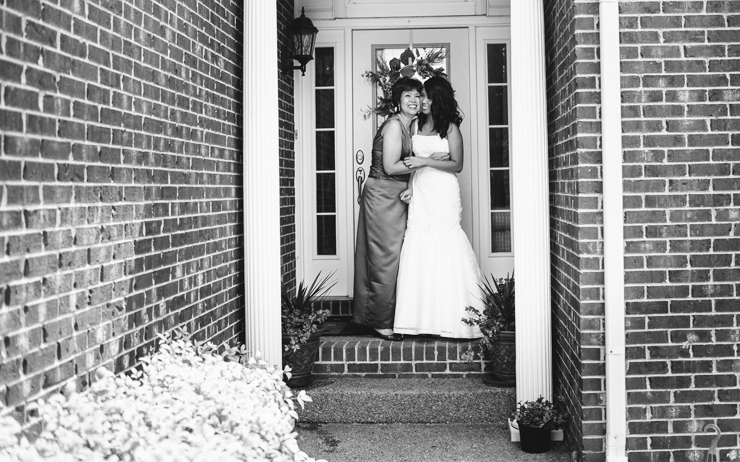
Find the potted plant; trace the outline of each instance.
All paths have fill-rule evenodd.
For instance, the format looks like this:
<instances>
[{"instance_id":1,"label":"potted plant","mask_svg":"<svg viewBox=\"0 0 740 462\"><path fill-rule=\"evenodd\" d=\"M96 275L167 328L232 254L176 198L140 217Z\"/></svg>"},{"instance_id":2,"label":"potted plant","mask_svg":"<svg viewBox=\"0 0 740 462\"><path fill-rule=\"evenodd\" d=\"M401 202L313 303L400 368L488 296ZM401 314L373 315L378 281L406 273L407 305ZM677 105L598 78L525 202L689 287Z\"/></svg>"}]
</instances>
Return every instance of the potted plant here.
<instances>
[{"instance_id":1,"label":"potted plant","mask_svg":"<svg viewBox=\"0 0 740 462\"><path fill-rule=\"evenodd\" d=\"M283 288L281 313L283 350L283 366L289 366L291 370L290 374L286 375L286 382L288 386L293 388L306 386L312 382L312 369L318 353L319 342L323 326L330 314L329 310L321 308L316 302L320 301L336 283L328 281L334 273L322 278L319 272L309 287L301 280L293 296Z\"/></svg>"},{"instance_id":2,"label":"potted plant","mask_svg":"<svg viewBox=\"0 0 740 462\"><path fill-rule=\"evenodd\" d=\"M492 274L490 278L485 278L481 286L484 296L484 308L482 314L478 309L471 307L465 308L469 316L462 321L468 325L474 325L479 327L484 336L480 341L492 364L492 373L490 379L483 379L488 384L504 386L514 386L516 379L516 351L515 328L515 292L514 277L513 273L504 278L496 279Z\"/></svg>"},{"instance_id":3,"label":"potted plant","mask_svg":"<svg viewBox=\"0 0 740 462\"><path fill-rule=\"evenodd\" d=\"M520 402L511 416L511 421L516 422L523 451L529 453L541 453L546 452L550 449L551 434L552 430L559 430L565 423L569 417L564 408L564 401L563 397L557 397L554 404L540 396L537 400Z\"/></svg>"}]
</instances>

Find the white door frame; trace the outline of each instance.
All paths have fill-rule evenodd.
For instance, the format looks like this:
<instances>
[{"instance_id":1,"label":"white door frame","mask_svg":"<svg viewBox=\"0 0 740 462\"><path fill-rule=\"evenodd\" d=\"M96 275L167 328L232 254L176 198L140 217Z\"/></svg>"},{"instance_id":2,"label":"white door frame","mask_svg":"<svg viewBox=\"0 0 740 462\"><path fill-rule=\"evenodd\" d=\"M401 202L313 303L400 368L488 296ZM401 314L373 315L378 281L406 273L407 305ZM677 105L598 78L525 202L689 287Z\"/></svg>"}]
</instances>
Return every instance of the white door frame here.
<instances>
[{"instance_id":1,"label":"white door frame","mask_svg":"<svg viewBox=\"0 0 740 462\"><path fill-rule=\"evenodd\" d=\"M313 20L314 24L319 30L316 47L335 46L337 68L343 64L344 69L338 69L335 78L337 117L352 114L353 108L351 93L353 75L347 75L345 69L351 69L353 54L353 31L393 29L399 30L420 29L464 29L468 31L469 87L477 92L478 98L471 97L469 110L466 114L465 125L470 134L470 141L465 147L467 168L472 169L471 188L480 193L472 197L472 228L471 243L477 255L481 255L481 267L487 275L492 265L497 265L496 276L501 277L510 271L513 264L512 253L490 255L490 231L486 231L489 220L483 220L480 211L482 200L487 200L480 191L488 191L487 166L480 165L488 158L484 155L472 155L482 149L487 149L487 145L478 135L487 136L487 126L484 121L478 122L481 109L484 115L486 104L478 101L486 94L484 67L476 65L487 42L502 39L509 34L508 17L445 17L362 19ZM308 227L313 226L314 206L306 195L300 193L312 183L308 166L314 152L312 136L306 136L313 128L314 107L311 102L313 66L311 61L305 77L297 75L295 81L296 133L303 136L296 136L296 272L298 280L311 279L319 267L324 274L333 263L341 280L337 287L348 287L347 295L352 296L353 258L343 249L338 249L337 257L312 258L314 245ZM359 147L354 145L352 128L345 125L344 136L340 138L342 131L337 129L337 163L348 164ZM343 185L338 185L338 200L353 200L353 175L347 175ZM346 214L337 224L339 233L354 239L354 224L352 214ZM371 145L362 148L366 158L371 156ZM345 240L340 244L353 248L353 243ZM354 68L350 72L358 73Z\"/></svg>"},{"instance_id":2,"label":"white door frame","mask_svg":"<svg viewBox=\"0 0 740 462\"><path fill-rule=\"evenodd\" d=\"M349 287L351 292L354 263L353 255L348 250L354 247L349 240L354 238L353 215L345 213L351 206L353 184L351 175L337 175L337 180L344 178L343 184L337 183L336 195L337 225L337 256L317 256L316 243L309 228L314 228L316 203L313 196L306 196L302 191L313 191L315 182L314 170L315 158L315 136L310 136L315 130L315 99L311 97L315 91L314 70L315 62L311 61L307 67L306 76L295 75L295 100L296 153L295 157L296 225L296 272L297 280L313 279L313 275L306 277L308 265L315 272L321 271L322 276L334 272L332 279L337 281L337 288ZM348 123L347 111L351 110L351 105L344 104L350 98L346 75L347 59L351 59L351 48L347 46L346 30L320 30L315 47L334 47L335 161L335 172L346 172L351 170L352 130Z\"/></svg>"},{"instance_id":3,"label":"white door frame","mask_svg":"<svg viewBox=\"0 0 740 462\"><path fill-rule=\"evenodd\" d=\"M415 47L438 46L448 46L449 52L446 73L456 89L455 95L466 120L460 127L464 148L464 168L457 176L459 182L463 209L461 226L473 243L473 218L476 214L472 201L473 192L472 177L473 167L471 159L476 151L470 150L471 130L471 123L468 119L471 112L471 91L474 78L471 74L470 55L468 51L474 47L470 45L470 36L468 28L415 29L411 37L406 29L362 30L353 31L353 53L354 59L351 79L352 83L352 115L354 135L354 151L362 149L366 153L363 164L355 161L353 172L360 166L368 172L371 164L371 148L374 135L373 117L368 117L360 111L372 101L372 90L374 85L361 75L372 68L370 49L377 46L397 46L402 49L412 38ZM360 191L354 183L355 219L358 215L357 198ZM362 55L369 61L364 62Z\"/></svg>"},{"instance_id":4,"label":"white door frame","mask_svg":"<svg viewBox=\"0 0 740 462\"><path fill-rule=\"evenodd\" d=\"M548 170L547 161L547 117L544 60L544 15L541 0L518 0L516 8L511 9L511 32L512 128L511 149L518 154L512 158L512 210L527 210L526 214L512 214L512 232L517 238L514 242L514 257L518 290L517 306L517 399L535 399L540 395L552 397L552 362L550 296ZM469 27L509 25L509 17L466 16L445 16L445 17L313 20L320 30L345 30L360 29ZM351 37L345 36L345 50L351 49ZM302 101L301 86L296 88L296 101ZM245 113L252 108L253 102L248 99L245 103ZM247 128L244 139L263 134L251 133ZM296 211L297 224L303 219L299 207ZM300 261L296 272L301 276ZM255 69L245 66L245 73ZM248 335L254 330L248 325Z\"/></svg>"}]
</instances>

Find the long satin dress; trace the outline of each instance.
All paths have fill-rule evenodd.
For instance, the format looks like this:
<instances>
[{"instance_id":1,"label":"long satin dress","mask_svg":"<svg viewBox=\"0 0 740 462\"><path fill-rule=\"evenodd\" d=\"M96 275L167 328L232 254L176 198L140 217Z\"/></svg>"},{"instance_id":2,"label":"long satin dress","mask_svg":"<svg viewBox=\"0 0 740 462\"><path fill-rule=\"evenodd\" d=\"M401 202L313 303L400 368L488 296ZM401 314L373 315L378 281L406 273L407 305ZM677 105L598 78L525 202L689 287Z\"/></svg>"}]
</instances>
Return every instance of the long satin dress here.
<instances>
[{"instance_id":1,"label":"long satin dress","mask_svg":"<svg viewBox=\"0 0 740 462\"><path fill-rule=\"evenodd\" d=\"M393 328L396 298L396 285L400 256L407 217L407 205L400 199L400 195L407 187L409 175L389 175L384 171L382 159L383 137L382 131L387 121L378 129L373 142L372 155L370 171L362 193L359 216L356 244L354 286L353 317L354 322L375 328ZM412 151L411 138L407 130L403 129L401 159L410 156Z\"/></svg>"}]
</instances>

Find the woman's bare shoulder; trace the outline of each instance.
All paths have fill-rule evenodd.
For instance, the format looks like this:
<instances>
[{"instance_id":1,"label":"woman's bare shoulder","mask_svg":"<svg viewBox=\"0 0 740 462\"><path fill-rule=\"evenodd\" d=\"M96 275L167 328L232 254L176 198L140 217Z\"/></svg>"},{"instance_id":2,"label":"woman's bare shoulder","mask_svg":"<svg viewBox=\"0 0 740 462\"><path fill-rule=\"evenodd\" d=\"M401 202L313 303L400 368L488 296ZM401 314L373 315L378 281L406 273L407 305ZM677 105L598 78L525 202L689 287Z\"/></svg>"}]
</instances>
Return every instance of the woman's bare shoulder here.
<instances>
[{"instance_id":1,"label":"woman's bare shoulder","mask_svg":"<svg viewBox=\"0 0 740 462\"><path fill-rule=\"evenodd\" d=\"M402 122L397 118L389 118L384 124L382 131L383 134L394 133L402 131Z\"/></svg>"}]
</instances>

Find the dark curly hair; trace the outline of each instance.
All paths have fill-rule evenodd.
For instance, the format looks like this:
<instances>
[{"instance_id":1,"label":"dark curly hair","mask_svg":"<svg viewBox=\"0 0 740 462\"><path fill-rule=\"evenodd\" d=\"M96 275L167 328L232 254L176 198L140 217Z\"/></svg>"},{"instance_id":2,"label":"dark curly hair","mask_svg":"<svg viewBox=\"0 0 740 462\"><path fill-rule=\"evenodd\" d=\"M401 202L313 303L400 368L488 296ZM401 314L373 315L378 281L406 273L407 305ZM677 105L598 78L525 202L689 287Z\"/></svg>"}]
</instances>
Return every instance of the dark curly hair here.
<instances>
[{"instance_id":1,"label":"dark curly hair","mask_svg":"<svg viewBox=\"0 0 740 462\"><path fill-rule=\"evenodd\" d=\"M431 115L434 121L434 129L442 138L446 138L450 122L460 126L462 122L463 117L459 110L458 104L454 96L454 91L448 80L440 76L434 76L424 82L424 89L428 98L432 101L431 111ZM427 116L421 112L419 115L419 127L424 126Z\"/></svg>"},{"instance_id":2,"label":"dark curly hair","mask_svg":"<svg viewBox=\"0 0 740 462\"><path fill-rule=\"evenodd\" d=\"M415 90L421 94L424 89L422 82L414 78L408 77L400 77L393 85L391 91L391 99L395 113L400 109L400 101L404 92Z\"/></svg>"}]
</instances>

